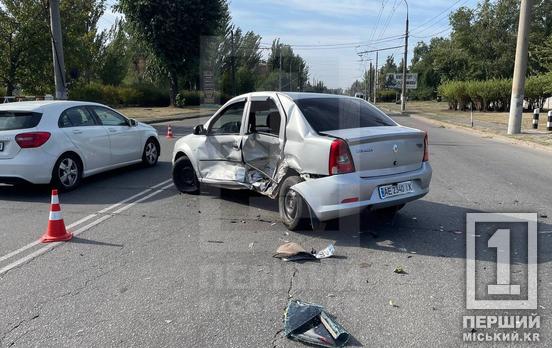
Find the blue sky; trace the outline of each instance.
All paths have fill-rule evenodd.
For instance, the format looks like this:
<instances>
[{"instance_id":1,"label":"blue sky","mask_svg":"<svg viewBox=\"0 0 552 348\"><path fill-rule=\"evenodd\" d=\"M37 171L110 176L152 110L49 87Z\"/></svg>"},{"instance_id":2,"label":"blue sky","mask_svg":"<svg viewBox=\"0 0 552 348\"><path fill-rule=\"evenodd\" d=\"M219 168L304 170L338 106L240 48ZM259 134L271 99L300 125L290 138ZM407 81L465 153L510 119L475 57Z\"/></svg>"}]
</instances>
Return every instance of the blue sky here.
<instances>
[{"instance_id":1,"label":"blue sky","mask_svg":"<svg viewBox=\"0 0 552 348\"><path fill-rule=\"evenodd\" d=\"M280 38L283 43L294 45L294 50L304 58L309 66L311 78L324 81L331 88L341 87L346 88L362 75L368 59L372 58L375 65L375 54L365 55L365 62L361 62L357 52L403 45L405 28L406 6L403 0L230 0L230 8L233 22L244 31L252 30L263 37L263 44L270 45L273 39ZM410 12L410 32L412 37L410 41L409 60L412 56L412 47L420 40L428 41L433 36L447 36L450 31L448 20L448 13L462 6L475 7L478 0L408 0ZM380 52L380 66L388 55L393 55L397 64L402 56L402 48ZM100 27L107 27L114 22L116 16L109 9L101 20Z\"/></svg>"}]
</instances>

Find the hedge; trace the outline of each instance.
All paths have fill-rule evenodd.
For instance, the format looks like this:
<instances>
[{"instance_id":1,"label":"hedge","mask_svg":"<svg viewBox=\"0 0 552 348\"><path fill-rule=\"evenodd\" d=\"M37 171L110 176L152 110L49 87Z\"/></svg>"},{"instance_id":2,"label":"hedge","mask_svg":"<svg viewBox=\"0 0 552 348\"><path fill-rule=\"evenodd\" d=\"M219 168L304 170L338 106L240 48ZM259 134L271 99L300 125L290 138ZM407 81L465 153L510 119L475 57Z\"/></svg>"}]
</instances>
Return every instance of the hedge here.
<instances>
[{"instance_id":1,"label":"hedge","mask_svg":"<svg viewBox=\"0 0 552 348\"><path fill-rule=\"evenodd\" d=\"M102 103L114 107L126 106L159 107L169 106L170 102L168 91L163 90L151 85L114 86L95 83L91 83L86 85L78 86L71 88L69 92L69 98L73 100L88 101Z\"/></svg>"},{"instance_id":2,"label":"hedge","mask_svg":"<svg viewBox=\"0 0 552 348\"><path fill-rule=\"evenodd\" d=\"M183 90L178 93L176 100L176 106L180 107L189 106L199 106L202 101L202 92L197 90L188 91L190 90ZM225 103L232 98L231 96L224 94L219 93L221 92L215 92L214 99L216 103L224 104Z\"/></svg>"},{"instance_id":3,"label":"hedge","mask_svg":"<svg viewBox=\"0 0 552 348\"><path fill-rule=\"evenodd\" d=\"M397 93L395 90L391 89L381 89L383 90L378 90L377 95L378 93L377 100L381 102L395 102L395 101L397 97Z\"/></svg>"},{"instance_id":4,"label":"hedge","mask_svg":"<svg viewBox=\"0 0 552 348\"><path fill-rule=\"evenodd\" d=\"M504 79L495 79L484 81L449 81L440 85L438 90L440 95L448 101L450 110L467 110L472 102L475 109L481 111L505 111L509 110L512 86L512 80ZM527 78L526 85L525 97L532 107L542 107L546 98L552 96L552 73L548 74Z\"/></svg>"}]
</instances>

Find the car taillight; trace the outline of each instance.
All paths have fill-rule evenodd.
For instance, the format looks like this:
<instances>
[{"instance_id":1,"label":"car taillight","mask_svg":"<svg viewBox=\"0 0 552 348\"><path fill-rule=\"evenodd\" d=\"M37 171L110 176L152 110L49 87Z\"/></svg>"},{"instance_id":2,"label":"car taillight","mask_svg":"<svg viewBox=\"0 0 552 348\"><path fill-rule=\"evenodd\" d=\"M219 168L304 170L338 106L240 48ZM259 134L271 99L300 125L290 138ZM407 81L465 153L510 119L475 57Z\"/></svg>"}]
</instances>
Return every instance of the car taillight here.
<instances>
[{"instance_id":1,"label":"car taillight","mask_svg":"<svg viewBox=\"0 0 552 348\"><path fill-rule=\"evenodd\" d=\"M423 160L424 162L428 162L429 160L429 145L428 138L428 134L426 131L424 139L424 153Z\"/></svg>"},{"instance_id":2,"label":"car taillight","mask_svg":"<svg viewBox=\"0 0 552 348\"><path fill-rule=\"evenodd\" d=\"M337 139L332 142L330 150L329 163L329 174L332 175L350 173L355 171L353 160L349 148L347 144L343 139Z\"/></svg>"},{"instance_id":3,"label":"car taillight","mask_svg":"<svg viewBox=\"0 0 552 348\"><path fill-rule=\"evenodd\" d=\"M14 139L21 148L36 148L41 146L46 143L49 139L51 135L49 132L32 132L28 133L24 133L18 134Z\"/></svg>"}]
</instances>

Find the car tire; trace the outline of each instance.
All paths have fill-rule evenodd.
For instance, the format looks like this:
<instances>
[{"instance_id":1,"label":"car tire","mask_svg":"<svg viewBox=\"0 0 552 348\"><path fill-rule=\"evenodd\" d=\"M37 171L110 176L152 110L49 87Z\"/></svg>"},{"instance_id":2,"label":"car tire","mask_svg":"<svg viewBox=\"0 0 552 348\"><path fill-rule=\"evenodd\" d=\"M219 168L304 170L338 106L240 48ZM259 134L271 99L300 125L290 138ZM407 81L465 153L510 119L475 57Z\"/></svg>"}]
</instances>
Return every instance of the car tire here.
<instances>
[{"instance_id":1,"label":"car tire","mask_svg":"<svg viewBox=\"0 0 552 348\"><path fill-rule=\"evenodd\" d=\"M157 141L153 140L155 139L149 138L144 147L142 159L143 164L147 167L152 167L156 165L158 163L160 151L160 146Z\"/></svg>"},{"instance_id":2,"label":"car tire","mask_svg":"<svg viewBox=\"0 0 552 348\"><path fill-rule=\"evenodd\" d=\"M61 191L66 192L73 190L79 186L82 179L83 169L80 159L75 154L64 154L56 161L52 174L52 185Z\"/></svg>"},{"instance_id":3,"label":"car tire","mask_svg":"<svg viewBox=\"0 0 552 348\"><path fill-rule=\"evenodd\" d=\"M196 195L200 193L200 184L192 164L190 160L186 157L181 157L174 164L172 173L173 177L173 181L175 185L180 192L189 194Z\"/></svg>"},{"instance_id":4,"label":"car tire","mask_svg":"<svg viewBox=\"0 0 552 348\"><path fill-rule=\"evenodd\" d=\"M291 187L303 181L299 176L288 176L283 182L279 191L279 210L282 222L291 231L303 230L308 228L308 218L307 220L308 209L307 205L299 193L291 189Z\"/></svg>"}]
</instances>

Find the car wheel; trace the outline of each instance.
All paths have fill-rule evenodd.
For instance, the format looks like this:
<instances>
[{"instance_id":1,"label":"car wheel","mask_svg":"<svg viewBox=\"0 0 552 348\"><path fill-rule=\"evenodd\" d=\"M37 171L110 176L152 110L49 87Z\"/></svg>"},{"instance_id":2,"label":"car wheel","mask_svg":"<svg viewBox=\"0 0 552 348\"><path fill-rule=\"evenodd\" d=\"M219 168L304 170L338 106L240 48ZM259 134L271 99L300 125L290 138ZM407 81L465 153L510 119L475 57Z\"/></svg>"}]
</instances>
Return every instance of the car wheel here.
<instances>
[{"instance_id":1,"label":"car wheel","mask_svg":"<svg viewBox=\"0 0 552 348\"><path fill-rule=\"evenodd\" d=\"M160 149L158 144L155 140L151 139L149 139L146 143L144 149L142 159L143 164L149 167L155 166L157 164L159 157Z\"/></svg>"},{"instance_id":2,"label":"car wheel","mask_svg":"<svg viewBox=\"0 0 552 348\"><path fill-rule=\"evenodd\" d=\"M200 190L200 184L192 164L187 157L180 157L175 163L173 167L173 181L178 190L181 192L189 194L199 194Z\"/></svg>"},{"instance_id":3,"label":"car wheel","mask_svg":"<svg viewBox=\"0 0 552 348\"><path fill-rule=\"evenodd\" d=\"M279 210L282 221L289 230L295 231L304 229L308 227L308 220L306 215L308 211L308 207L299 193L291 189L291 187L303 181L301 178L296 176L290 176L284 180L280 188L279 195Z\"/></svg>"},{"instance_id":4,"label":"car wheel","mask_svg":"<svg viewBox=\"0 0 552 348\"><path fill-rule=\"evenodd\" d=\"M83 171L81 163L77 156L71 154L67 154L60 157L54 166L52 177L52 184L57 188L62 191L70 191L76 188L80 184L82 177L82 171Z\"/></svg>"}]
</instances>

